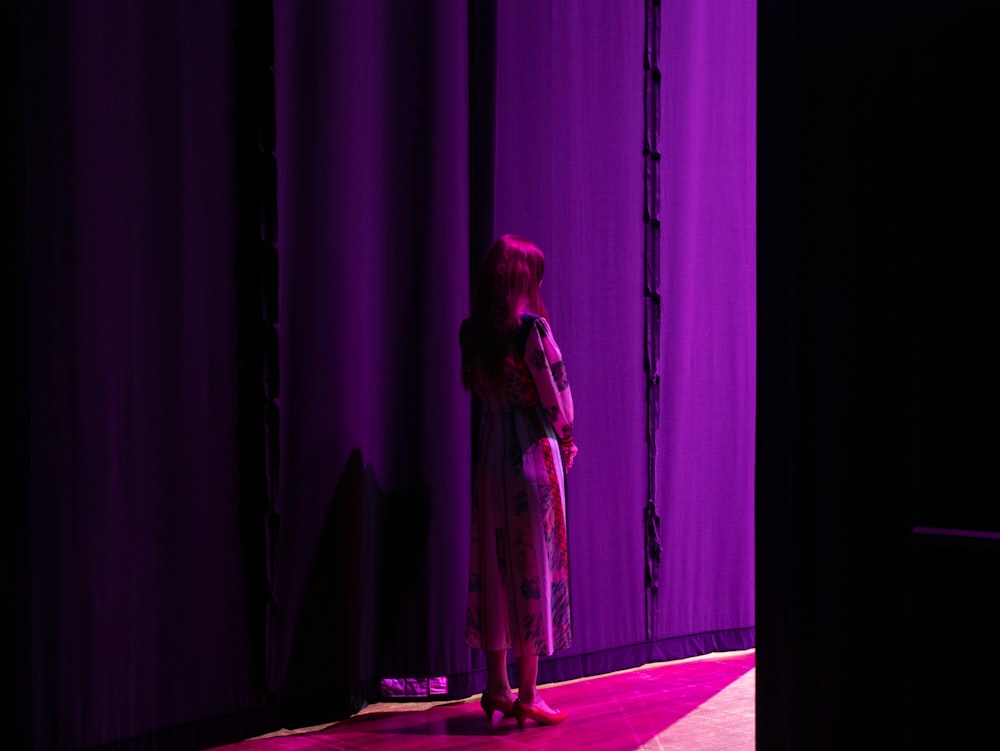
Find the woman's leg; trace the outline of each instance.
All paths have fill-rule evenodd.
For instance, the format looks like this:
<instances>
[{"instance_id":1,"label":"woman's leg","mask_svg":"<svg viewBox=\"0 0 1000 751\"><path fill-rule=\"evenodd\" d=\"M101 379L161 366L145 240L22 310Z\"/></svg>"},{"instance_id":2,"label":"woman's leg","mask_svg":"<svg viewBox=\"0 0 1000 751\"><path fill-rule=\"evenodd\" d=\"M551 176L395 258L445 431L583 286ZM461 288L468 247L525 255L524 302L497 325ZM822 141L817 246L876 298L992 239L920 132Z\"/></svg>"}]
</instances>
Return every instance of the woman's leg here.
<instances>
[{"instance_id":1,"label":"woman's leg","mask_svg":"<svg viewBox=\"0 0 1000 751\"><path fill-rule=\"evenodd\" d=\"M524 654L517 660L518 670L518 697L521 702L525 704L534 704L536 696L536 686L538 666L538 655L530 654Z\"/></svg>"},{"instance_id":2,"label":"woman's leg","mask_svg":"<svg viewBox=\"0 0 1000 751\"><path fill-rule=\"evenodd\" d=\"M507 655L506 650L486 650L485 654L487 666L487 683L486 692L498 699L511 699L513 694L509 682L506 659Z\"/></svg>"},{"instance_id":3,"label":"woman's leg","mask_svg":"<svg viewBox=\"0 0 1000 751\"><path fill-rule=\"evenodd\" d=\"M551 708L537 692L537 677L539 656L527 654L518 659L519 682L518 700L514 708L514 714L517 719L519 727L523 727L525 720L529 718L541 724L558 724L567 718L566 712Z\"/></svg>"},{"instance_id":4,"label":"woman's leg","mask_svg":"<svg viewBox=\"0 0 1000 751\"><path fill-rule=\"evenodd\" d=\"M518 698L521 703L532 706L546 713L554 714L558 711L551 708L538 693L536 684L538 671L539 658L538 654L524 654L518 661L519 680L518 687Z\"/></svg>"}]
</instances>

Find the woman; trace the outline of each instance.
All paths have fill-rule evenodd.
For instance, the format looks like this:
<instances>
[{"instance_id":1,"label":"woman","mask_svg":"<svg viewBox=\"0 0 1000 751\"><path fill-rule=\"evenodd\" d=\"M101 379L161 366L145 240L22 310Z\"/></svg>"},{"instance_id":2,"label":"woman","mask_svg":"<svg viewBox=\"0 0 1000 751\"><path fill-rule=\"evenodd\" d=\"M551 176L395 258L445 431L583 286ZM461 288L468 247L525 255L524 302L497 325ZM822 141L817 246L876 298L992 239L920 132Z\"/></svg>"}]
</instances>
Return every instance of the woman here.
<instances>
[{"instance_id":1,"label":"woman","mask_svg":"<svg viewBox=\"0 0 1000 751\"><path fill-rule=\"evenodd\" d=\"M510 234L497 238L483 259L473 291L470 317L461 323L462 384L482 405L474 472L469 596L467 618L467 644L485 651L488 683L480 703L491 722L495 711L515 718L522 729L526 719L552 725L566 720L566 712L554 710L538 695L536 685L539 657L570 646L571 634L564 472L570 468L577 451L573 438L573 403L562 356L551 331L540 293L545 257L533 243ZM515 701L507 673L507 650L514 650L518 673L518 696Z\"/></svg>"}]
</instances>

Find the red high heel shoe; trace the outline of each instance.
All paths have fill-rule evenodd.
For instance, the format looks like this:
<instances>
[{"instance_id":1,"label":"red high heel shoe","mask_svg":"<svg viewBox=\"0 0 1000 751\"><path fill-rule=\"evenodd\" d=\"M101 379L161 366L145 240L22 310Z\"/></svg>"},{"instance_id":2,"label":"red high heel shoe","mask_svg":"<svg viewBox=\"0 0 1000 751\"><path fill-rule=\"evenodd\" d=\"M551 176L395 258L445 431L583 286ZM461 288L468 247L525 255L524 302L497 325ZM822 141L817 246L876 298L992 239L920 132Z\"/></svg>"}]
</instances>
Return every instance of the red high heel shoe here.
<instances>
[{"instance_id":1,"label":"red high heel shoe","mask_svg":"<svg viewBox=\"0 0 1000 751\"><path fill-rule=\"evenodd\" d=\"M519 729L523 729L525 720L530 718L542 725L553 725L558 724L566 720L569 714L562 710L556 710L546 711L533 705L527 705L523 704L518 700L513 701L513 714L517 722Z\"/></svg>"},{"instance_id":2,"label":"red high heel shoe","mask_svg":"<svg viewBox=\"0 0 1000 751\"><path fill-rule=\"evenodd\" d=\"M514 702L512 700L498 699L483 691L480 704L490 722L492 722L494 712L500 712L504 718L513 716L513 706Z\"/></svg>"}]
</instances>

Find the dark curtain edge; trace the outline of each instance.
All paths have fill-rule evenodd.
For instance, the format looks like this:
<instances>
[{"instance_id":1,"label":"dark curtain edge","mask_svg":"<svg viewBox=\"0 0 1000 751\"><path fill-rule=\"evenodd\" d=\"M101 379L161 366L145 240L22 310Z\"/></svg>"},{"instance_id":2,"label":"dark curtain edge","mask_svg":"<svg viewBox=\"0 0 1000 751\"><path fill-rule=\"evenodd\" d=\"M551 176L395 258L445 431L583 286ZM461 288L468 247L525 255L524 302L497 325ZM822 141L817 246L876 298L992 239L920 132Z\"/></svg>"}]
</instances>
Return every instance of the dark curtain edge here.
<instances>
[{"instance_id":1,"label":"dark curtain edge","mask_svg":"<svg viewBox=\"0 0 1000 751\"><path fill-rule=\"evenodd\" d=\"M5 304L7 328L7 386L9 395L7 425L14 438L4 450L3 471L8 484L1 559L4 574L0 598L3 602L0 629L7 647L0 656L0 673L12 691L0 714L6 740L14 748L30 748L32 744L31 711L32 682L29 662L31 635L29 622L30 604L30 562L28 550L27 441L28 434L27 393L27 318L24 204L25 179L22 78L20 53L21 37L19 4L10 13L15 17L3 25L4 75L6 98L7 137L4 141L4 212L9 250L3 254L6 285Z\"/></svg>"},{"instance_id":2,"label":"dark curtain edge","mask_svg":"<svg viewBox=\"0 0 1000 751\"><path fill-rule=\"evenodd\" d=\"M496 0L481 2L469 0L468 7L469 79L469 111L470 251L470 287L479 260L493 238L496 118L497 34L497 9Z\"/></svg>"},{"instance_id":3,"label":"dark curtain edge","mask_svg":"<svg viewBox=\"0 0 1000 751\"><path fill-rule=\"evenodd\" d=\"M270 0L248 4L238 4L233 8L235 79L233 118L236 142L235 189L238 212L235 277L237 281L238 308L237 343L239 406L237 431L239 450L239 517L247 592L246 613L258 684L255 691L263 698L268 695L272 666L275 607L273 591L274 546L277 534L275 462L278 412L274 402L279 390L276 323L277 271L275 239L277 186L274 159L273 16Z\"/></svg>"}]
</instances>

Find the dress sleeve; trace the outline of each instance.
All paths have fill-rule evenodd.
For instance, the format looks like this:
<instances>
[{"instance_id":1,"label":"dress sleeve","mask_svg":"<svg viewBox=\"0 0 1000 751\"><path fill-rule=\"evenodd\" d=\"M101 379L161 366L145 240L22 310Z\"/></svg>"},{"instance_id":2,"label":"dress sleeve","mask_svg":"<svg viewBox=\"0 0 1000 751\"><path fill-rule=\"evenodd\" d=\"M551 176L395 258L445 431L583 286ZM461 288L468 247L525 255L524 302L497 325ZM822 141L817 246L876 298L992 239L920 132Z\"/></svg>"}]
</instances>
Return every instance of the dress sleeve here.
<instances>
[{"instance_id":1,"label":"dress sleeve","mask_svg":"<svg viewBox=\"0 0 1000 751\"><path fill-rule=\"evenodd\" d=\"M546 319L540 317L535 319L527 338L525 349L525 361L538 391L540 404L553 427L558 438L566 470L570 467L577 452L573 437L574 405L563 358Z\"/></svg>"}]
</instances>

